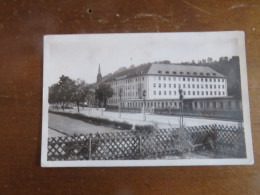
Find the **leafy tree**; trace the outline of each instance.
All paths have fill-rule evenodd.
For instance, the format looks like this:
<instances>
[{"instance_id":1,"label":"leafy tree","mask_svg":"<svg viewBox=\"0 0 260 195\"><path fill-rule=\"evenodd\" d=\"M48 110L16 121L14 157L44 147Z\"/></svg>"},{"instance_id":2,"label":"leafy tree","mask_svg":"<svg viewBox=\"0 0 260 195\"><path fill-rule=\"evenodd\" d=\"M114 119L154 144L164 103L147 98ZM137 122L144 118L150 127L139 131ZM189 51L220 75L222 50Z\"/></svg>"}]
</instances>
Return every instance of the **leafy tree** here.
<instances>
[{"instance_id":1,"label":"leafy tree","mask_svg":"<svg viewBox=\"0 0 260 195\"><path fill-rule=\"evenodd\" d=\"M96 89L95 94L97 99L104 104L105 108L106 107L107 101L108 98L112 97L114 93L113 90L109 84L105 84L103 83L99 85L98 89Z\"/></svg>"},{"instance_id":2,"label":"leafy tree","mask_svg":"<svg viewBox=\"0 0 260 195\"><path fill-rule=\"evenodd\" d=\"M62 105L62 109L64 110L65 103L68 103L73 101L73 96L75 89L75 81L74 81L67 76L62 75L58 83L58 89L59 89L58 93L59 99Z\"/></svg>"},{"instance_id":3,"label":"leafy tree","mask_svg":"<svg viewBox=\"0 0 260 195\"><path fill-rule=\"evenodd\" d=\"M59 95L59 85L56 83L49 87L49 95L48 100L49 104L56 104L60 102Z\"/></svg>"},{"instance_id":4,"label":"leafy tree","mask_svg":"<svg viewBox=\"0 0 260 195\"><path fill-rule=\"evenodd\" d=\"M78 79L78 80L75 81L75 87L73 95L73 102L75 102L77 106L79 113L79 109L80 103L84 104L85 101L88 101L88 103L93 102L94 96L94 92L90 86L83 80Z\"/></svg>"}]
</instances>

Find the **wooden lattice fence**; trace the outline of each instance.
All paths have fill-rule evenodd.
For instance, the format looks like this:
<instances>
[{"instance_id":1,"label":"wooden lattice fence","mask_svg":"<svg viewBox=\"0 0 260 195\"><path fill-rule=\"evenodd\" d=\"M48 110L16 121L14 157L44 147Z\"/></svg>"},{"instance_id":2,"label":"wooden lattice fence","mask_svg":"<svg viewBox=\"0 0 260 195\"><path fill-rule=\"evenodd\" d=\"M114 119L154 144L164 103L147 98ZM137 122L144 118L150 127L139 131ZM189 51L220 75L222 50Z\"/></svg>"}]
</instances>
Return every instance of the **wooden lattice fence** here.
<instances>
[{"instance_id":1,"label":"wooden lattice fence","mask_svg":"<svg viewBox=\"0 0 260 195\"><path fill-rule=\"evenodd\" d=\"M149 133L134 131L117 132L100 134L101 133L52 138L48 138L48 160L105 160L128 159L151 159L162 158L166 156L173 156L178 154L181 143L180 142L179 128L172 128L170 129L163 129L155 130ZM215 125L210 125L208 126L202 126L182 128L185 134L185 138L192 144L194 148L191 152L205 151L209 151L217 157L226 157L245 158L245 146L243 129L239 128Z\"/></svg>"}]
</instances>

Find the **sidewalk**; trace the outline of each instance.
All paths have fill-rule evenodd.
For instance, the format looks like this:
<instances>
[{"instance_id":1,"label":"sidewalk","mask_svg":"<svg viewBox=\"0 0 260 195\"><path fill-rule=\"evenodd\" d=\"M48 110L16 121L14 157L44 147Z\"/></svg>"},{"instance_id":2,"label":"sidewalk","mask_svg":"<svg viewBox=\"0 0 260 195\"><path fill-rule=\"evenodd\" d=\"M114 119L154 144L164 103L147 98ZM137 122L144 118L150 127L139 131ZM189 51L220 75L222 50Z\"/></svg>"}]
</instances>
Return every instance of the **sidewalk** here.
<instances>
[{"instance_id":1,"label":"sidewalk","mask_svg":"<svg viewBox=\"0 0 260 195\"><path fill-rule=\"evenodd\" d=\"M83 108L85 109L80 109L80 113L89 116L104 118L117 121L125 121L134 125L138 124L139 125L151 124L158 123L158 127L161 128L165 128L178 127L180 118L179 116L171 116L157 115L153 115L146 113L146 121L143 120L143 114L141 113L121 113L121 118L119 118L119 112L103 111L103 115L102 113L102 109L100 107L99 109L95 108ZM238 126L238 122L229 121L216 119L196 118L192 117L184 117L183 121L185 126L193 126L210 125L215 124L233 126L237 127ZM77 109L72 109L70 110L65 110L68 112L77 113Z\"/></svg>"}]
</instances>

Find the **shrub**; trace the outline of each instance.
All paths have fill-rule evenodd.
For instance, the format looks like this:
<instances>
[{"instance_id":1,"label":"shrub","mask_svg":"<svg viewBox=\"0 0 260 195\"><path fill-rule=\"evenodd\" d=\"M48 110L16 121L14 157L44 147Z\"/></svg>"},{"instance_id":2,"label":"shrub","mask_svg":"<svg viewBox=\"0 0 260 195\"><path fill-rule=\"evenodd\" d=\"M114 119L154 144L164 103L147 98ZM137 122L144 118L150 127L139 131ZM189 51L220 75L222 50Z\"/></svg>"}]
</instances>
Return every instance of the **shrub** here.
<instances>
[{"instance_id":1,"label":"shrub","mask_svg":"<svg viewBox=\"0 0 260 195\"><path fill-rule=\"evenodd\" d=\"M135 130L145 135L148 135L154 132L156 129L153 125L135 125Z\"/></svg>"}]
</instances>

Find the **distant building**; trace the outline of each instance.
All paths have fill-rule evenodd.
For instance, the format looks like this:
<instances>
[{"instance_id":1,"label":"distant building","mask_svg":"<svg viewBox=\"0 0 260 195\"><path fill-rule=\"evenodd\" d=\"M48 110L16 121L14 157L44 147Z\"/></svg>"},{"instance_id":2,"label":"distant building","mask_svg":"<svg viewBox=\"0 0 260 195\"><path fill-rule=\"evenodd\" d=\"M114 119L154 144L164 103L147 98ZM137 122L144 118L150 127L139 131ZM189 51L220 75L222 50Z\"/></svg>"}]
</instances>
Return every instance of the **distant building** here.
<instances>
[{"instance_id":1,"label":"distant building","mask_svg":"<svg viewBox=\"0 0 260 195\"><path fill-rule=\"evenodd\" d=\"M206 66L194 65L159 64L155 63L146 64L134 67L102 77L100 67L99 68L97 78L97 83L108 83L113 89L115 95L108 100L108 105L115 106L119 106L120 102L122 107L129 108L141 108L143 105L143 91L146 91L146 108L166 108L170 107L175 108L179 108L180 104L179 95L179 89L183 90L184 99L196 99L219 98L228 98L227 89L227 79L225 75L219 73L211 68ZM119 95L121 89L121 102Z\"/></svg>"}]
</instances>

